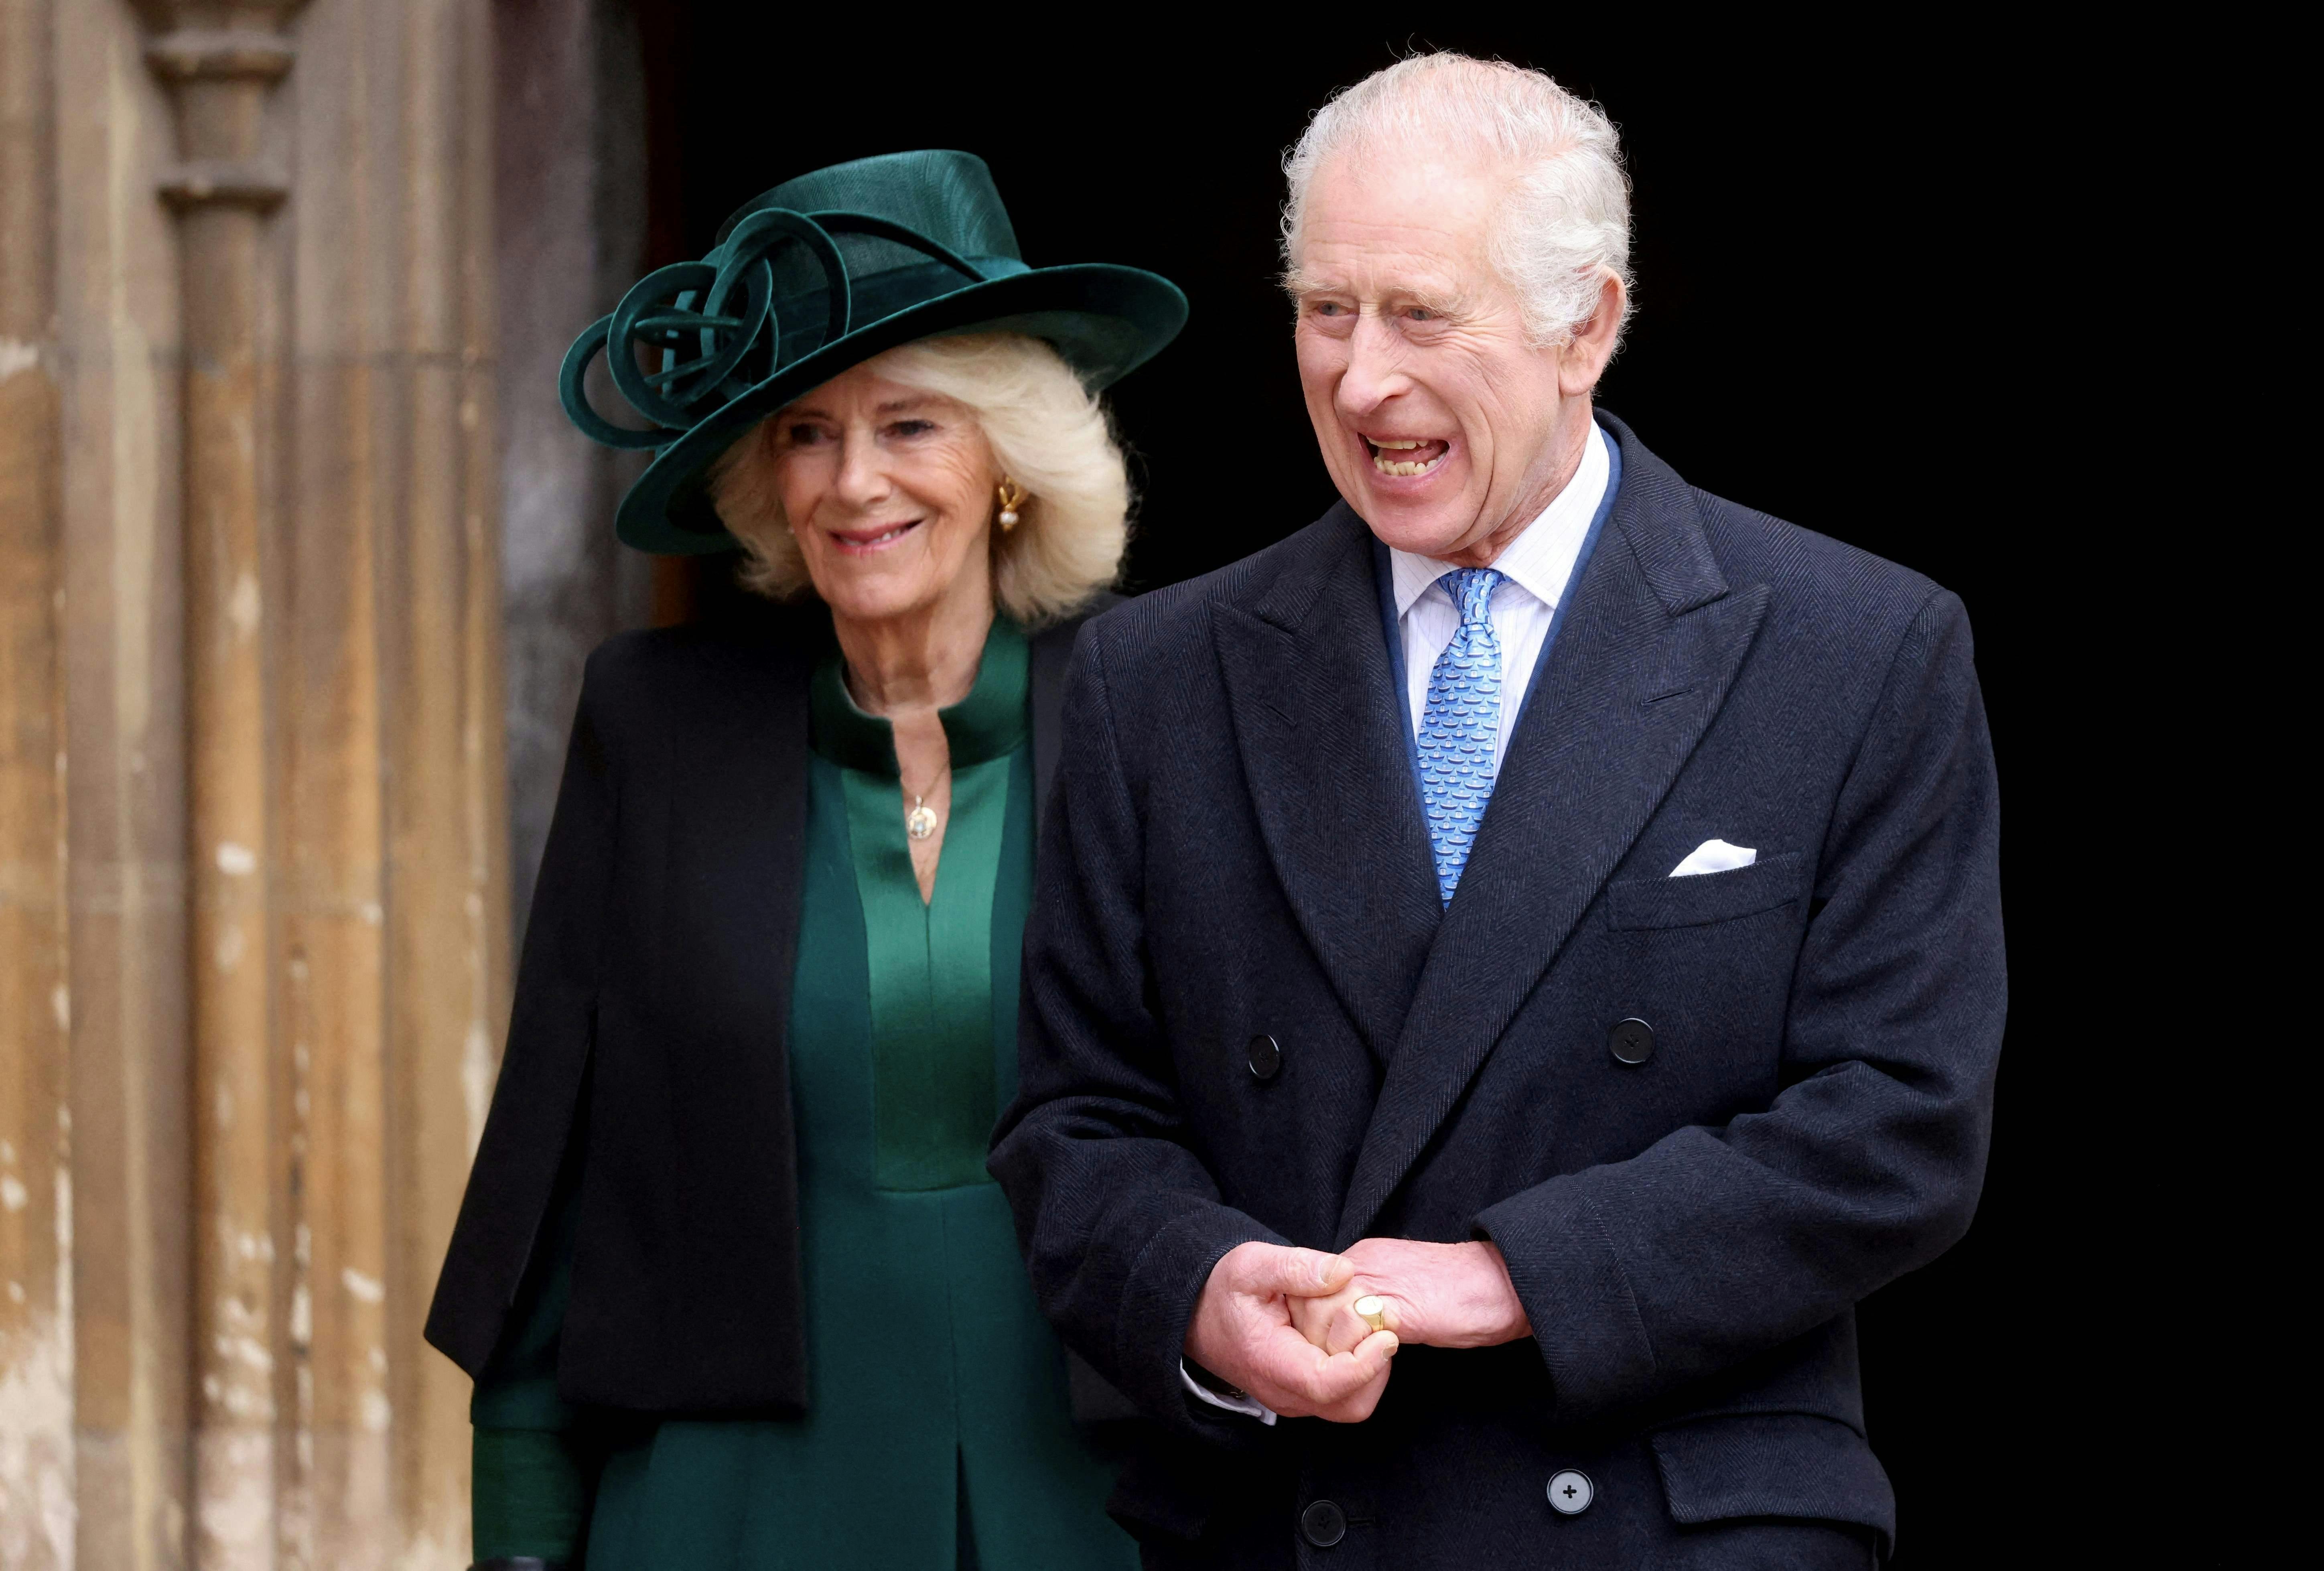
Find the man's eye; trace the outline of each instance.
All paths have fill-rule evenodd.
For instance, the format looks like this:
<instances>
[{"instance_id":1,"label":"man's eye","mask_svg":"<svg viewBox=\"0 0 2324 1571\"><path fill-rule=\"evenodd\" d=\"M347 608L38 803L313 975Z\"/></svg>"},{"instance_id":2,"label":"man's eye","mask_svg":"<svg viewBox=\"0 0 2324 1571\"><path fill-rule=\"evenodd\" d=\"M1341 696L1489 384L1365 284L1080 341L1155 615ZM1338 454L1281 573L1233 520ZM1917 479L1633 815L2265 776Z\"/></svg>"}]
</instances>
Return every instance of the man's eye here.
<instances>
[{"instance_id":1,"label":"man's eye","mask_svg":"<svg viewBox=\"0 0 2324 1571\"><path fill-rule=\"evenodd\" d=\"M1412 307L1406 313L1407 319L1417 321L1437 320L1438 313L1426 308Z\"/></svg>"},{"instance_id":2,"label":"man's eye","mask_svg":"<svg viewBox=\"0 0 2324 1571\"><path fill-rule=\"evenodd\" d=\"M1326 317L1336 317L1344 313L1344 308L1340 302L1329 300L1314 302L1313 309L1315 314Z\"/></svg>"}]
</instances>

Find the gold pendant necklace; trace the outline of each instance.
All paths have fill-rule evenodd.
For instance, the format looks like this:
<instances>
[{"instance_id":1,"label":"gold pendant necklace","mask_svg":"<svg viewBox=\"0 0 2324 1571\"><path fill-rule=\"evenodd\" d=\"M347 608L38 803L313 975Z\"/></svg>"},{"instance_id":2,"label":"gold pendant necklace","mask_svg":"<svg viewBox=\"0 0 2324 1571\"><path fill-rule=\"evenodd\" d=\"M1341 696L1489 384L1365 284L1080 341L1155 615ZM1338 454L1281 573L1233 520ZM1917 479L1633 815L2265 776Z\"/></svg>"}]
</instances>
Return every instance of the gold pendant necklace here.
<instances>
[{"instance_id":1,"label":"gold pendant necklace","mask_svg":"<svg viewBox=\"0 0 2324 1571\"><path fill-rule=\"evenodd\" d=\"M934 834L938 818L934 810L927 807L923 797L916 796L912 807L906 816L908 834L915 841L926 840Z\"/></svg>"}]
</instances>

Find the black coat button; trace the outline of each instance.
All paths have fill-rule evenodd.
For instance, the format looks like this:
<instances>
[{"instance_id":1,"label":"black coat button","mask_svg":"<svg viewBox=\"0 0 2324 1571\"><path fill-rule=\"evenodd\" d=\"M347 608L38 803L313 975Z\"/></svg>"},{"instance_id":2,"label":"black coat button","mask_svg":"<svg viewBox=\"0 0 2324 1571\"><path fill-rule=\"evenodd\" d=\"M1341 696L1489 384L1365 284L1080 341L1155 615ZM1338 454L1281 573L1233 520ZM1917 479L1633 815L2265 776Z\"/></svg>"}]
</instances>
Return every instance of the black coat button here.
<instances>
[{"instance_id":1,"label":"black coat button","mask_svg":"<svg viewBox=\"0 0 2324 1571\"><path fill-rule=\"evenodd\" d=\"M1320 1500L1311 1503L1302 1514L1300 1520L1302 1533L1310 1544L1320 1548L1328 1548L1340 1543L1346 1535L1347 1520L1344 1511L1336 1502L1329 1500Z\"/></svg>"},{"instance_id":2,"label":"black coat button","mask_svg":"<svg viewBox=\"0 0 2324 1571\"><path fill-rule=\"evenodd\" d=\"M1622 1063L1632 1065L1644 1064L1655 1051L1655 1032L1649 1023L1641 1019L1632 1017L1618 1021L1610 1031L1609 1046L1613 1057Z\"/></svg>"},{"instance_id":3,"label":"black coat button","mask_svg":"<svg viewBox=\"0 0 2324 1571\"><path fill-rule=\"evenodd\" d=\"M1282 1051L1277 1042L1270 1035L1259 1034L1250 1040L1248 1051L1248 1066L1254 1077L1262 1082L1271 1081L1279 1072L1282 1066Z\"/></svg>"}]
</instances>

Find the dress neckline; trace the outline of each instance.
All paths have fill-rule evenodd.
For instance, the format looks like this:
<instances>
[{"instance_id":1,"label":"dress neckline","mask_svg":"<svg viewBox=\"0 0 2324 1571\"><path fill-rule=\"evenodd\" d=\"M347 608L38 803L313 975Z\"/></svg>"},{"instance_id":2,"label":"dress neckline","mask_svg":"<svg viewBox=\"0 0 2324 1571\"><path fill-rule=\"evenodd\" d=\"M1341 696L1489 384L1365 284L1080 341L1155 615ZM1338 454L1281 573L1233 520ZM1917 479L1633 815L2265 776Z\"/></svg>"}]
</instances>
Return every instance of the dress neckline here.
<instances>
[{"instance_id":1,"label":"dress neckline","mask_svg":"<svg viewBox=\"0 0 2324 1571\"><path fill-rule=\"evenodd\" d=\"M1007 756L1025 742L1027 732L1027 700L1029 679L1029 646L1022 631L1007 615L996 615L983 648L974 685L960 703L939 710L954 770ZM890 721L859 708L845 686L844 658L835 647L819 661L810 684L811 745L816 753L840 767L894 779L900 778Z\"/></svg>"}]
</instances>

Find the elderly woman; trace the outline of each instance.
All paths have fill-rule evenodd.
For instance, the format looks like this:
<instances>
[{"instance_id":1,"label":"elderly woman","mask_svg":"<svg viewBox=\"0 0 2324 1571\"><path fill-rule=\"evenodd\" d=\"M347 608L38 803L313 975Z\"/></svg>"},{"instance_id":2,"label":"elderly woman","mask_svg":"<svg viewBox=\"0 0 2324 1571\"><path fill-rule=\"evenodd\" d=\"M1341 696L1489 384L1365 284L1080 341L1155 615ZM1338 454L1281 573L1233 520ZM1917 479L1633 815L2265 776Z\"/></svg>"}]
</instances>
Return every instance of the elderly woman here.
<instances>
[{"instance_id":1,"label":"elderly woman","mask_svg":"<svg viewBox=\"0 0 2324 1571\"><path fill-rule=\"evenodd\" d=\"M710 257L653 273L576 344L563 377L567 411L598 440L662 450L622 502L621 538L649 551L748 550L745 581L778 601L753 627L624 634L592 657L528 933L503 1067L427 1333L475 1379L475 1548L481 1566L657 1568L1130 1566L1136 1547L1103 1513L1111 1475L1085 1421L1111 1394L1068 1362L1034 1305L1002 1196L984 1170L989 1130L1014 1087L1019 962L1041 785L1055 757L1062 668L1075 624L1117 571L1126 536L1127 476L1095 394L1176 335L1185 303L1166 280L1119 266L1026 267L983 163L961 152L916 152L843 164L779 186L731 219ZM606 345L613 384L654 429L615 427L588 407L582 377Z\"/></svg>"}]
</instances>

